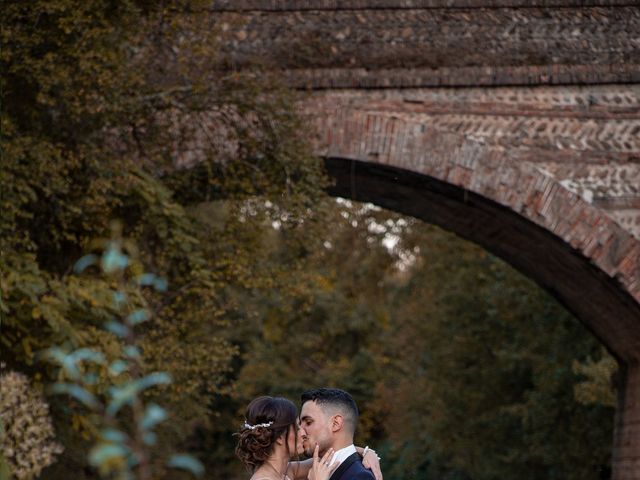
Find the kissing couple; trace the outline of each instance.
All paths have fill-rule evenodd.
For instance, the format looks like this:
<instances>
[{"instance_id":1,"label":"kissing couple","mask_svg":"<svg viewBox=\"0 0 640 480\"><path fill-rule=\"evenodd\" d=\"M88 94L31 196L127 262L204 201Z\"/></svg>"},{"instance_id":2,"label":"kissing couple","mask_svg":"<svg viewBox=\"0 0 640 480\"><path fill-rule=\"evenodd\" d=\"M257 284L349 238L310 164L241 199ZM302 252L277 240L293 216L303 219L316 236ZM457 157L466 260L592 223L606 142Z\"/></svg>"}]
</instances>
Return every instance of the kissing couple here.
<instances>
[{"instance_id":1,"label":"kissing couple","mask_svg":"<svg viewBox=\"0 0 640 480\"><path fill-rule=\"evenodd\" d=\"M374 450L354 446L353 441L359 417L357 405L350 394L340 389L321 388L304 392L301 397L301 410L299 415L296 407L290 400L280 397L260 396L251 401L246 410L244 424L236 434L238 438L236 454L252 473L251 480L383 480L378 457ZM303 453L309 458L305 460L295 460Z\"/></svg>"}]
</instances>

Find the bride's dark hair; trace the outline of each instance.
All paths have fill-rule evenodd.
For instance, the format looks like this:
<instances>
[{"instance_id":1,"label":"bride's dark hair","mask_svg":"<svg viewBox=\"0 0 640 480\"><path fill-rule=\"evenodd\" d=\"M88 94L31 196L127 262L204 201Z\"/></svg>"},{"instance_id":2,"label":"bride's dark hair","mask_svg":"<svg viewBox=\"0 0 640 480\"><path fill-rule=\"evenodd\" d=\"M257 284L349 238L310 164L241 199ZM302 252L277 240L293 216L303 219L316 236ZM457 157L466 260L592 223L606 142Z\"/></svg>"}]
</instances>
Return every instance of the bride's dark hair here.
<instances>
[{"instance_id":1,"label":"bride's dark hair","mask_svg":"<svg viewBox=\"0 0 640 480\"><path fill-rule=\"evenodd\" d=\"M276 439L288 432L290 428L295 428L297 417L297 408L290 400L280 397L261 396L256 398L248 405L245 415L245 424L236 435L239 437L235 450L236 454L249 469L254 470L263 464L273 452Z\"/></svg>"}]
</instances>

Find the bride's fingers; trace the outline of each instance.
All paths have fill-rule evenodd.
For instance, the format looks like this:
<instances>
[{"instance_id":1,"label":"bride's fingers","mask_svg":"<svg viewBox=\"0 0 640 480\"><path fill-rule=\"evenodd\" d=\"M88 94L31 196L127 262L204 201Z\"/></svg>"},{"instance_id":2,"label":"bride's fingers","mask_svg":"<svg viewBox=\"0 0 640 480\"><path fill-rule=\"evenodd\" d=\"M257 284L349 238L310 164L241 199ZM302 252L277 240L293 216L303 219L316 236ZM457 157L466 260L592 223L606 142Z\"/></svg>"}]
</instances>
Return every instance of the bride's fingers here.
<instances>
[{"instance_id":1,"label":"bride's fingers","mask_svg":"<svg viewBox=\"0 0 640 480\"><path fill-rule=\"evenodd\" d=\"M318 463L319 450L319 446L320 445L316 444L313 455L313 463Z\"/></svg>"},{"instance_id":2,"label":"bride's fingers","mask_svg":"<svg viewBox=\"0 0 640 480\"><path fill-rule=\"evenodd\" d=\"M375 479L376 480L383 480L383 476L381 470L380 465L381 464L377 463L376 464L372 466L371 470L374 475Z\"/></svg>"},{"instance_id":3,"label":"bride's fingers","mask_svg":"<svg viewBox=\"0 0 640 480\"><path fill-rule=\"evenodd\" d=\"M329 466L331 463L335 452L333 448L329 448L325 453L322 458L321 460L322 464Z\"/></svg>"},{"instance_id":4,"label":"bride's fingers","mask_svg":"<svg viewBox=\"0 0 640 480\"><path fill-rule=\"evenodd\" d=\"M362 461L364 467L370 470L374 474L375 480L383 480L383 478L380 466L380 460L377 454L373 449L369 449L369 454L364 457Z\"/></svg>"}]
</instances>

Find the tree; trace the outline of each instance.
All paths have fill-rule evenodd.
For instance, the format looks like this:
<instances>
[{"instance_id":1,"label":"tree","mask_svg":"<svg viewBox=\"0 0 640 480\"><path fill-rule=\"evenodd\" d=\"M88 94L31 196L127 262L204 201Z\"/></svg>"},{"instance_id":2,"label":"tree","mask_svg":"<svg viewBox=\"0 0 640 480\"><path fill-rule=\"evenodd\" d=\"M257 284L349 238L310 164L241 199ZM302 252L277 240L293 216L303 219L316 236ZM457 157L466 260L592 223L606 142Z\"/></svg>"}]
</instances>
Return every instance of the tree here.
<instances>
[{"instance_id":1,"label":"tree","mask_svg":"<svg viewBox=\"0 0 640 480\"><path fill-rule=\"evenodd\" d=\"M164 393L170 404L180 404L180 417L162 437L162 442L182 442L195 425L206 425L210 419L209 399L228 392L228 370L236 350L223 333L230 319L252 315L240 304L234 304L233 292L270 280L254 276L251 259L261 245L252 230L274 214L292 226L320 192L324 179L320 163L310 155L289 95L274 80L257 73L225 74L209 67L217 62L215 15L201 15L207 3L173 1L157 4L135 1L116 2L58 0L6 3L2 34L2 133L3 155L0 183L2 215L0 221L2 341L0 360L35 379L36 387L53 380L53 370L36 361L36 353L56 343L75 347L103 345L115 356L120 347L116 339L96 328L110 315L110 285L71 276L71 266L83 253L95 250L97 241L108 236L111 219L122 221L123 235L136 241L143 266L168 279L169 290L163 298L146 291L147 300L161 320L146 330L143 342L144 365L150 370L168 370L177 381ZM81 435L92 432L85 419L74 418L70 429L61 402L51 402L57 431L67 450L60 463L47 471L48 479L83 475L85 451ZM204 200L222 203L230 214L215 227L198 215L197 205ZM271 198L279 213L264 209L243 215L257 198Z\"/></svg>"},{"instance_id":2,"label":"tree","mask_svg":"<svg viewBox=\"0 0 640 480\"><path fill-rule=\"evenodd\" d=\"M393 360L384 367L393 372L390 381L380 384L389 412L387 426L391 440L402 445L395 469L399 478L411 478L412 465L427 457L432 464L425 478L443 478L443 469L451 478L494 479L501 478L598 479L609 461L613 422L613 408L603 404L582 405L574 396L574 387L582 383L583 378L574 372L573 363L601 357L603 353L596 340L583 327L544 292L501 262L476 247L435 229L415 225L403 240L409 242L404 248L419 247L419 260L412 267L405 284L392 294L394 328L402 331L387 347L387 357Z\"/></svg>"}]
</instances>

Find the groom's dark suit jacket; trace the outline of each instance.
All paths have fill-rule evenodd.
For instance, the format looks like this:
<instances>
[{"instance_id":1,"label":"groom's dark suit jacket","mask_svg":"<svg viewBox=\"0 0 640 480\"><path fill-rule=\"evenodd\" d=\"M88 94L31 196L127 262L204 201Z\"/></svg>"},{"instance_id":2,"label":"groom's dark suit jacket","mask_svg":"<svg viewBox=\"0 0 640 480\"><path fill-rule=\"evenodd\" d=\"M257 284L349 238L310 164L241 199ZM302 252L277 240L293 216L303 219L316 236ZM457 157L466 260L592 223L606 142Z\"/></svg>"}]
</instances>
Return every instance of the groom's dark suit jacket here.
<instances>
[{"instance_id":1,"label":"groom's dark suit jacket","mask_svg":"<svg viewBox=\"0 0 640 480\"><path fill-rule=\"evenodd\" d=\"M346 458L340 465L331 476L329 480L374 480L374 476L371 471L365 468L362 464L360 455L357 452Z\"/></svg>"}]
</instances>

